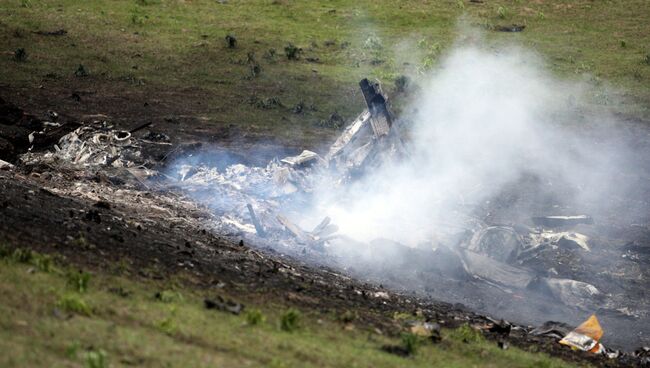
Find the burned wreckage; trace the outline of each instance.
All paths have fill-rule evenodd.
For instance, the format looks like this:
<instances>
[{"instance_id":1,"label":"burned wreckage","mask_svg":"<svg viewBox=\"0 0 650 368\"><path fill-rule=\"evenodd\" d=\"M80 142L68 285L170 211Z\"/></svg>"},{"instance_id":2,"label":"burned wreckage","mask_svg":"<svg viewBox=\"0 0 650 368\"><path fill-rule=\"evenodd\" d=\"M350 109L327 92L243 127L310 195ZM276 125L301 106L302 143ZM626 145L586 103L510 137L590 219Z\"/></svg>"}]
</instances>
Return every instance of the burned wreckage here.
<instances>
[{"instance_id":1,"label":"burned wreckage","mask_svg":"<svg viewBox=\"0 0 650 368\"><path fill-rule=\"evenodd\" d=\"M416 284L424 284L420 289L438 298L446 298L480 308L493 300L496 306L486 312L498 313L500 295L506 295L513 300L530 297L577 311L575 315L603 311L634 320L645 317L644 300L631 307L623 302L623 295L603 291L567 267L578 256L592 252L588 227L595 221L587 215L550 215L531 218L532 226L521 224L490 224L471 214L456 213L467 226L439 236L443 240L415 246L384 239L363 243L342 234L332 219L325 216L312 230L300 225L301 211L309 206L310 196L319 186L342 187L372 172L387 162L398 163L409 158L408 145L400 130L400 123L391 113L387 99L379 85L365 79L359 82L367 108L347 126L323 156L307 149L298 155L273 160L264 167L255 167L242 164L214 165L192 149L174 150L167 136L151 133L136 139L134 131L121 131L101 120L79 126L60 138L52 151L20 154L19 161L26 166L48 165L62 172L83 171L101 179L76 183L73 187L50 189L67 195L82 196L127 203L135 201L159 212L160 217L175 215L157 204L164 201L195 210L200 205L210 209L209 227L214 233L246 240L251 244L338 268L400 290L414 290ZM475 288L488 288L500 294L473 304L471 298L459 291L466 283ZM102 186L97 182L120 183L120 190ZM153 199L141 195L141 191L154 191L160 194ZM154 159L143 151L165 152ZM46 126L39 136L46 136L51 126ZM168 193L181 193L182 197L172 196ZM393 272L406 269L410 272Z\"/></svg>"}]
</instances>

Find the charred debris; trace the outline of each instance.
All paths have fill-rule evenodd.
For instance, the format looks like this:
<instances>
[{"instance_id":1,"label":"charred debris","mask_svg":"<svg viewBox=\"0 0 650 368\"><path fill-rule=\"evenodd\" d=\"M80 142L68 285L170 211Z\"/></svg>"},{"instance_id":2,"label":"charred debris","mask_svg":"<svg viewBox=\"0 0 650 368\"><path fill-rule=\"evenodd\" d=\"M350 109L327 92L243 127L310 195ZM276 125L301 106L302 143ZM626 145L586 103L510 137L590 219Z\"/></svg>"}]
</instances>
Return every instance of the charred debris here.
<instances>
[{"instance_id":1,"label":"charred debris","mask_svg":"<svg viewBox=\"0 0 650 368\"><path fill-rule=\"evenodd\" d=\"M535 226L488 224L467 215L467 228L445 235L454 242L427 248L406 246L388 239L379 239L368 244L360 243L337 232L339 227L327 216L313 229L303 229L295 220L318 185L342 186L354 181L386 163L407 159L410 154L400 132L400 122L391 114L389 101L379 85L364 79L359 83L367 106L343 131L323 156L307 149L298 155L273 160L265 167L252 167L241 164L233 164L218 168L184 159L195 154L193 146L173 146L165 134L149 132L136 138L134 133L148 126L140 126L130 131L116 129L110 122L99 119L79 125L50 111L46 119L37 119L1 99L0 144L0 170L15 170L15 165L35 175L50 175L54 182L68 178L83 178L72 185L53 186L49 191L68 196L79 196L106 203L132 205L136 202L163 212L160 203L195 209L203 205L209 215L195 219L215 233L245 240L262 248L267 247L321 264L349 268L338 252L344 245L357 261L355 267L372 269L379 280L386 269L408 267L423 272L435 272L439 280L452 280L480 285L509 294L534 295L538 298L586 313L599 310L637 320L646 314L642 306L630 307L583 279L571 275L564 266L566 252L585 254L591 252L590 237L581 232L582 227L595 223L590 216L580 214L539 216L530 219ZM559 341L569 333L548 327L548 331L532 330L531 334L556 334ZM622 354L603 347L599 352L615 359ZM156 194L155 198L143 196L143 192ZM377 260L379 252L386 259Z\"/></svg>"}]
</instances>

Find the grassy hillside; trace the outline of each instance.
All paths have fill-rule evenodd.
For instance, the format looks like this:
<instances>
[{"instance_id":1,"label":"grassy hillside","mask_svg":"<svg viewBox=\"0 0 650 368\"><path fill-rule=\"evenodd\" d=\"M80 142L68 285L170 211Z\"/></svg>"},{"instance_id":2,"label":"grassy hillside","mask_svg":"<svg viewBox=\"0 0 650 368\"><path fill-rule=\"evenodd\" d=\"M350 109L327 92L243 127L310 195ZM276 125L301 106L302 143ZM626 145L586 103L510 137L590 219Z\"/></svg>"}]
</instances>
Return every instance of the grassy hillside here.
<instances>
[{"instance_id":1,"label":"grassy hillside","mask_svg":"<svg viewBox=\"0 0 650 368\"><path fill-rule=\"evenodd\" d=\"M162 109L171 106L184 113L193 114L209 124L233 124L271 136L309 141L330 134L331 122L320 123L335 112L350 120L363 105L357 86L358 79L367 76L380 79L393 95L395 81L403 74L415 81L434 68L460 34L459 21L483 31L486 39L496 43L515 43L539 52L557 75L588 81L595 87L594 104L612 104L615 110L638 117L649 117L650 95L650 3L644 0L576 1L556 1L484 0L478 3L462 0L420 1L352 1L348 0L314 1L276 0L226 1L204 0L100 0L94 1L52 0L7 0L0 3L0 81L8 91L28 87L61 92L61 101L68 103L70 91L91 89L92 93L122 96L126 105L131 95L145 95L153 107L147 115L155 118ZM527 25L521 33L496 32L494 27L514 24ZM295 59L288 59L286 49L290 44L302 50ZM25 48L27 58L25 62L15 61L14 52L20 48ZM37 31L56 31L60 29L68 32L62 36L40 35ZM228 48L225 38L228 34L237 38L235 48ZM74 76L81 63L89 76ZM300 104L301 114L292 111ZM625 103L618 102L618 97L625 97ZM398 96L397 107L403 103Z\"/></svg>"},{"instance_id":2,"label":"grassy hillside","mask_svg":"<svg viewBox=\"0 0 650 368\"><path fill-rule=\"evenodd\" d=\"M386 344L405 346L406 342L394 337L389 337L355 324L354 317L326 316L314 312L291 309L281 305L248 305L240 315L204 308L204 297L215 299L220 293L218 289L208 290L193 287L180 276L157 282L128 275L128 270L118 267L113 272L97 271L92 274L55 263L49 257L23 250L10 251L0 250L0 292L3 296L0 310L0 367L82 367L97 368L126 366L169 367L261 366L270 367L366 367L426 366L465 367L472 366L501 367L568 367L568 364L540 353L525 352L515 348L502 350L493 342L486 341L469 327L443 331L441 342L434 344L424 339L417 343L412 357L402 357L380 350Z\"/></svg>"}]
</instances>

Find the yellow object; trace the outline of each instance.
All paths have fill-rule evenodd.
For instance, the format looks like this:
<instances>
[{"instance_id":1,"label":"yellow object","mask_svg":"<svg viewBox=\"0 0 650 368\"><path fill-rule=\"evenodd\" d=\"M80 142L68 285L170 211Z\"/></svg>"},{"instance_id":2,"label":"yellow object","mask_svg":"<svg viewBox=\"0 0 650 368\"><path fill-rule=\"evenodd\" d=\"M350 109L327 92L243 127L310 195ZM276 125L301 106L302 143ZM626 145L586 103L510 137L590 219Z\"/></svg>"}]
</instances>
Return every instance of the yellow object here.
<instances>
[{"instance_id":1,"label":"yellow object","mask_svg":"<svg viewBox=\"0 0 650 368\"><path fill-rule=\"evenodd\" d=\"M603 330L595 314L593 314L584 322L564 337L560 342L562 344L585 351L589 351L595 353L601 351L602 347L598 342L603 335Z\"/></svg>"}]
</instances>

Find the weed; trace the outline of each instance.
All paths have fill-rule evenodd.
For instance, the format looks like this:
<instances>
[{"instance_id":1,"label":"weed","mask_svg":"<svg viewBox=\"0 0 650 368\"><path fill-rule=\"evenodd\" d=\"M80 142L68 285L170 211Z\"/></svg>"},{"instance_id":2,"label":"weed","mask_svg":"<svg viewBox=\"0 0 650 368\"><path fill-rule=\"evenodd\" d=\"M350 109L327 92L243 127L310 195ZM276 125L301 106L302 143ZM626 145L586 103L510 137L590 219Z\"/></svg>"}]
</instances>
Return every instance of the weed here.
<instances>
[{"instance_id":1,"label":"weed","mask_svg":"<svg viewBox=\"0 0 650 368\"><path fill-rule=\"evenodd\" d=\"M233 35L229 34L225 36L225 39L227 47L232 49L236 48L237 40L237 38Z\"/></svg>"},{"instance_id":2,"label":"weed","mask_svg":"<svg viewBox=\"0 0 650 368\"><path fill-rule=\"evenodd\" d=\"M19 48L15 50L14 55L14 60L18 61L19 62L25 62L27 59L27 55L28 57L26 50L23 48Z\"/></svg>"},{"instance_id":3,"label":"weed","mask_svg":"<svg viewBox=\"0 0 650 368\"><path fill-rule=\"evenodd\" d=\"M285 54L288 60L298 60L300 57L301 52L302 54L302 49L296 46L291 43L288 43L286 47L284 48L285 52Z\"/></svg>"},{"instance_id":4,"label":"weed","mask_svg":"<svg viewBox=\"0 0 650 368\"><path fill-rule=\"evenodd\" d=\"M27 249L24 249L19 248L15 249L11 257L13 261L21 263L27 263L31 262L34 256L34 254L31 250Z\"/></svg>"},{"instance_id":5,"label":"weed","mask_svg":"<svg viewBox=\"0 0 650 368\"><path fill-rule=\"evenodd\" d=\"M537 19L540 20L544 20L546 18L544 13L540 11L537 14Z\"/></svg>"},{"instance_id":6,"label":"weed","mask_svg":"<svg viewBox=\"0 0 650 368\"><path fill-rule=\"evenodd\" d=\"M37 267L40 271L45 272L51 272L53 268L52 263L53 265L52 259L51 257L47 255L35 254L32 256L33 260L32 261L33 265Z\"/></svg>"},{"instance_id":7,"label":"weed","mask_svg":"<svg viewBox=\"0 0 650 368\"><path fill-rule=\"evenodd\" d=\"M30 8L31 6L31 0L21 0L21 7L26 8Z\"/></svg>"},{"instance_id":8,"label":"weed","mask_svg":"<svg viewBox=\"0 0 650 368\"><path fill-rule=\"evenodd\" d=\"M158 322L157 326L160 331L168 335L174 334L179 329L174 319L176 315L176 308L171 306L169 316Z\"/></svg>"},{"instance_id":9,"label":"weed","mask_svg":"<svg viewBox=\"0 0 650 368\"><path fill-rule=\"evenodd\" d=\"M85 368L107 368L109 365L106 351L101 350L96 350L98 351L93 350L86 352L85 357Z\"/></svg>"},{"instance_id":10,"label":"weed","mask_svg":"<svg viewBox=\"0 0 650 368\"><path fill-rule=\"evenodd\" d=\"M451 335L454 339L461 341L465 343L477 343L484 340L484 338L479 331L476 330L467 324L463 324L463 325L454 330Z\"/></svg>"},{"instance_id":11,"label":"weed","mask_svg":"<svg viewBox=\"0 0 650 368\"><path fill-rule=\"evenodd\" d=\"M650 65L650 54L649 54L645 55L645 56L643 60L646 65Z\"/></svg>"},{"instance_id":12,"label":"weed","mask_svg":"<svg viewBox=\"0 0 650 368\"><path fill-rule=\"evenodd\" d=\"M136 7L131 10L131 23L138 26L141 26L145 24L149 18L147 14L140 8Z\"/></svg>"},{"instance_id":13,"label":"weed","mask_svg":"<svg viewBox=\"0 0 650 368\"><path fill-rule=\"evenodd\" d=\"M80 347L80 343L77 341L73 341L70 345L66 347L65 351L65 355L70 359L75 359L77 358L77 354Z\"/></svg>"},{"instance_id":14,"label":"weed","mask_svg":"<svg viewBox=\"0 0 650 368\"><path fill-rule=\"evenodd\" d=\"M409 355L414 355L417 351L420 344L420 338L418 335L411 333L402 333L401 338L401 342L404 349Z\"/></svg>"},{"instance_id":15,"label":"weed","mask_svg":"<svg viewBox=\"0 0 650 368\"><path fill-rule=\"evenodd\" d=\"M463 1L464 0L457 0L456 4L459 9L463 10L465 9L465 5Z\"/></svg>"},{"instance_id":16,"label":"weed","mask_svg":"<svg viewBox=\"0 0 650 368\"><path fill-rule=\"evenodd\" d=\"M620 43L620 47L622 48L626 48L627 46L627 44L625 40L621 40Z\"/></svg>"},{"instance_id":17,"label":"weed","mask_svg":"<svg viewBox=\"0 0 650 368\"><path fill-rule=\"evenodd\" d=\"M68 285L76 291L83 293L88 290L88 286L91 276L89 273L80 270L77 272L69 272L67 275L67 279Z\"/></svg>"},{"instance_id":18,"label":"weed","mask_svg":"<svg viewBox=\"0 0 650 368\"><path fill-rule=\"evenodd\" d=\"M506 7L500 6L497 9L497 16L502 19L506 19L508 16L509 11L508 10Z\"/></svg>"},{"instance_id":19,"label":"weed","mask_svg":"<svg viewBox=\"0 0 650 368\"><path fill-rule=\"evenodd\" d=\"M183 301L183 296L179 292L168 290L164 290L160 292L157 292L154 296L155 299L164 303L181 302Z\"/></svg>"},{"instance_id":20,"label":"weed","mask_svg":"<svg viewBox=\"0 0 650 368\"><path fill-rule=\"evenodd\" d=\"M10 248L3 244L0 244L0 259L6 258L10 256L11 254Z\"/></svg>"},{"instance_id":21,"label":"weed","mask_svg":"<svg viewBox=\"0 0 650 368\"><path fill-rule=\"evenodd\" d=\"M136 4L143 6L155 5L160 4L160 0L136 0Z\"/></svg>"},{"instance_id":22,"label":"weed","mask_svg":"<svg viewBox=\"0 0 650 368\"><path fill-rule=\"evenodd\" d=\"M57 306L63 310L81 315L90 316L92 313L90 308L84 300L79 297L75 295L66 295L59 299Z\"/></svg>"},{"instance_id":23,"label":"weed","mask_svg":"<svg viewBox=\"0 0 650 368\"><path fill-rule=\"evenodd\" d=\"M339 315L337 319L341 322L347 324L351 323L357 319L358 319L358 314L354 311L346 310L345 312L340 315Z\"/></svg>"},{"instance_id":24,"label":"weed","mask_svg":"<svg viewBox=\"0 0 650 368\"><path fill-rule=\"evenodd\" d=\"M293 308L289 308L281 317L280 326L283 331L291 332L297 330L300 324L301 313L297 310Z\"/></svg>"},{"instance_id":25,"label":"weed","mask_svg":"<svg viewBox=\"0 0 650 368\"><path fill-rule=\"evenodd\" d=\"M74 73L75 76L80 77L85 77L89 75L89 73L87 69L81 64L79 64L79 65L75 72ZM85 239L82 240L85 242Z\"/></svg>"},{"instance_id":26,"label":"weed","mask_svg":"<svg viewBox=\"0 0 650 368\"><path fill-rule=\"evenodd\" d=\"M248 309L245 314L246 323L252 326L261 324L265 322L266 318L262 312L258 309Z\"/></svg>"}]
</instances>

